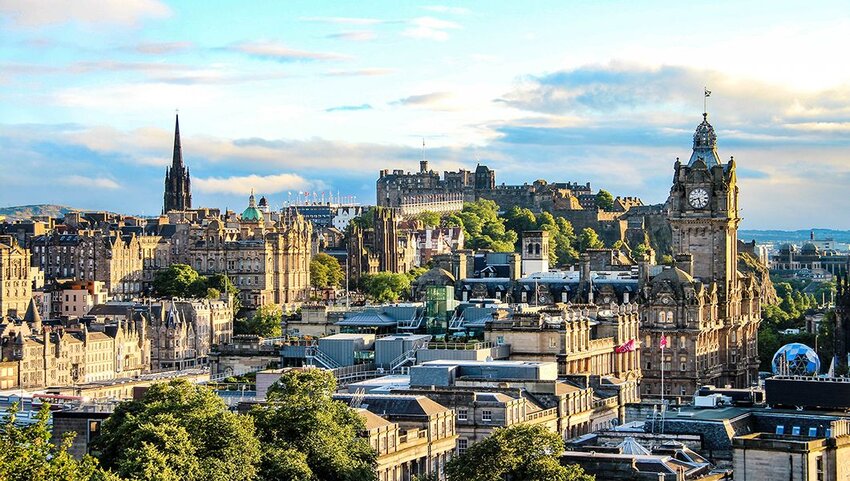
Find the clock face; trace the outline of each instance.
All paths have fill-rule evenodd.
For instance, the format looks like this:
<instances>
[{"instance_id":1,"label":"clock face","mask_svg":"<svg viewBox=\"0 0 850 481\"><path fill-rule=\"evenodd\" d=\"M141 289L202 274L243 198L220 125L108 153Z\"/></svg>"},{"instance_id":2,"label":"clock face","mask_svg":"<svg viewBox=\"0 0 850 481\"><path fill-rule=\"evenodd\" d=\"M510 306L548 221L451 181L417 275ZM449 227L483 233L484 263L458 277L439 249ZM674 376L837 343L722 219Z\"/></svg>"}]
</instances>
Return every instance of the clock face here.
<instances>
[{"instance_id":1,"label":"clock face","mask_svg":"<svg viewBox=\"0 0 850 481\"><path fill-rule=\"evenodd\" d=\"M696 208L703 208L707 205L709 200L709 196L706 190L701 188L696 188L690 192L688 199L690 204L691 205Z\"/></svg>"}]
</instances>

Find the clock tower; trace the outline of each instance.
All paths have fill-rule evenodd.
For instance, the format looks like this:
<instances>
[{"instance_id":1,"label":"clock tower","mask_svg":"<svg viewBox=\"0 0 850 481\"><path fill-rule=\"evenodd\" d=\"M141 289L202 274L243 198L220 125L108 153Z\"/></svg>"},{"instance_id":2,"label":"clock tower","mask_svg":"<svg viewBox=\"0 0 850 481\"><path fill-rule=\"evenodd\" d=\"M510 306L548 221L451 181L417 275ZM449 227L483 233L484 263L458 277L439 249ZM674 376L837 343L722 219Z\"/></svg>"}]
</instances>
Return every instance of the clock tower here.
<instances>
[{"instance_id":1,"label":"clock tower","mask_svg":"<svg viewBox=\"0 0 850 481\"><path fill-rule=\"evenodd\" d=\"M703 120L697 128L693 137L693 151L687 164L676 161L673 183L667 204L668 216L672 231L672 248L674 256L680 254L690 254L693 259L693 277L706 284L717 283L720 305L737 289L737 230L740 219L738 215L738 188L736 182L735 164L733 158L724 164L718 155L716 147L717 138L713 127L707 120L707 114L703 114Z\"/></svg>"}]
</instances>

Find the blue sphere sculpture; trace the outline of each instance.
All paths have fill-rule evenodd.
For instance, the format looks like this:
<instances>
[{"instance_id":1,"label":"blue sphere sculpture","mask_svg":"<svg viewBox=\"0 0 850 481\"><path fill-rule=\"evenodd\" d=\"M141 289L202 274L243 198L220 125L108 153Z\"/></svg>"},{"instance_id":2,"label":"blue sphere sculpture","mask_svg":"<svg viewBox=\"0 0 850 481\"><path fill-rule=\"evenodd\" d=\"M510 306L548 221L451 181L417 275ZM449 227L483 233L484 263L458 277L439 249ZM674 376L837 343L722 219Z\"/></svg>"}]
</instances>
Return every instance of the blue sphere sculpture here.
<instances>
[{"instance_id":1,"label":"blue sphere sculpture","mask_svg":"<svg viewBox=\"0 0 850 481\"><path fill-rule=\"evenodd\" d=\"M781 347L774 355L772 361L772 372L775 374L809 376L817 374L820 369L820 361L815 351L808 346L800 343L790 343Z\"/></svg>"}]
</instances>

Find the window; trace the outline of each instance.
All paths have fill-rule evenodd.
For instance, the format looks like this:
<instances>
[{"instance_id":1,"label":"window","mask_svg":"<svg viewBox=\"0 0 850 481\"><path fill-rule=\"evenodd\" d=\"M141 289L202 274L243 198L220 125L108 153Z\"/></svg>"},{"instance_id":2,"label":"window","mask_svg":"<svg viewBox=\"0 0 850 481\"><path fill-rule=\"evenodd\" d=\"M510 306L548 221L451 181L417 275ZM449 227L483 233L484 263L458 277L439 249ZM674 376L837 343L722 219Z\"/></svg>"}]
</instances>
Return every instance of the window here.
<instances>
[{"instance_id":1,"label":"window","mask_svg":"<svg viewBox=\"0 0 850 481\"><path fill-rule=\"evenodd\" d=\"M823 455L816 456L816 481L822 481L825 479L824 474L824 466Z\"/></svg>"},{"instance_id":2,"label":"window","mask_svg":"<svg viewBox=\"0 0 850 481\"><path fill-rule=\"evenodd\" d=\"M464 438L458 438L456 443L458 456L464 453L468 446L468 439Z\"/></svg>"},{"instance_id":3,"label":"window","mask_svg":"<svg viewBox=\"0 0 850 481\"><path fill-rule=\"evenodd\" d=\"M482 419L484 422L488 422L492 421L492 412L489 410L483 410L482 413Z\"/></svg>"},{"instance_id":4,"label":"window","mask_svg":"<svg viewBox=\"0 0 850 481\"><path fill-rule=\"evenodd\" d=\"M466 408L459 408L457 412L457 420L464 421L468 420L468 409Z\"/></svg>"}]
</instances>

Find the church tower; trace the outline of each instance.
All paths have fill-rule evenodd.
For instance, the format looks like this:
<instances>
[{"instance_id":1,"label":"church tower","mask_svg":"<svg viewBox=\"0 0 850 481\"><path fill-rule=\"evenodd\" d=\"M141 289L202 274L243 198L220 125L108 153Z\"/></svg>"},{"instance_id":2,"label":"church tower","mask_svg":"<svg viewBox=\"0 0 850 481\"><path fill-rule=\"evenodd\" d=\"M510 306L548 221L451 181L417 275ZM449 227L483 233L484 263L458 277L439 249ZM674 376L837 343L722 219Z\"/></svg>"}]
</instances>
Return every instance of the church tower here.
<instances>
[{"instance_id":1,"label":"church tower","mask_svg":"<svg viewBox=\"0 0 850 481\"><path fill-rule=\"evenodd\" d=\"M166 171L163 214L176 210L184 210L191 209L192 205L191 201L190 178L189 170L185 167L183 162L179 128L179 117L176 115L175 124L175 131L172 164Z\"/></svg>"}]
</instances>

